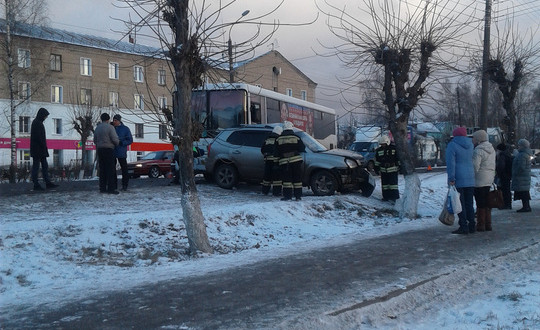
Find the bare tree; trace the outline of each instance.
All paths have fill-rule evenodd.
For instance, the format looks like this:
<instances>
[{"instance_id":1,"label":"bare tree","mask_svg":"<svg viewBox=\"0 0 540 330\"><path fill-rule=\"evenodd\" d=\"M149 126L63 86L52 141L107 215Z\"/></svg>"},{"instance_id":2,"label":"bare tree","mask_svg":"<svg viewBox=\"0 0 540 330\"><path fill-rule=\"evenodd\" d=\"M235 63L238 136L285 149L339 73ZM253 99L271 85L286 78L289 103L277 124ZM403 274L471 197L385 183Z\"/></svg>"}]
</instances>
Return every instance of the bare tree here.
<instances>
[{"instance_id":1,"label":"bare tree","mask_svg":"<svg viewBox=\"0 0 540 330\"><path fill-rule=\"evenodd\" d=\"M418 5L405 1L388 1L364 0L360 15L349 8L339 8L325 2L328 9L322 9L328 16L328 24L332 33L343 42L336 47L336 52L345 65L356 71L356 80L363 80L377 72L381 73L384 78L383 86L384 100L389 127L393 136L405 181L405 193L397 206L402 217L406 216L412 218L416 218L420 186L420 182L414 168L413 153L407 139L407 128L410 114L418 105L419 100L424 96L429 78L433 71L437 53L446 44L454 46L467 23L457 22L471 16L461 14L468 9L457 2L437 1L420 1Z\"/></svg>"},{"instance_id":2,"label":"bare tree","mask_svg":"<svg viewBox=\"0 0 540 330\"><path fill-rule=\"evenodd\" d=\"M540 52L540 44L534 42L534 33L526 34L522 34L516 29L511 21L501 30L498 29L498 37L493 45L494 51L488 62L487 68L490 80L496 84L502 96L502 104L506 114L504 118L505 129L507 133L507 142L513 145L516 141L517 115L515 101L520 89L527 78L537 72L540 67L538 63Z\"/></svg>"},{"instance_id":3,"label":"bare tree","mask_svg":"<svg viewBox=\"0 0 540 330\"><path fill-rule=\"evenodd\" d=\"M18 86L16 86L16 81L15 76L20 66L25 67L26 63L21 63L21 61L30 61L30 58L16 54L13 42L13 34L18 24L28 24L32 25L37 23L43 21L46 16L46 2L41 0L2 0L0 8L1 17L5 20L5 37L1 45L2 59L5 63L5 73L9 94L10 109L8 121L10 127L11 147L11 157L9 173L10 173L9 183L14 183L16 179L16 169L17 171L16 154L17 150L16 143L16 109L21 102L18 102L19 96Z\"/></svg>"},{"instance_id":4,"label":"bare tree","mask_svg":"<svg viewBox=\"0 0 540 330\"><path fill-rule=\"evenodd\" d=\"M236 44L236 55L244 54L268 40L277 28L277 23L270 23L270 32L260 38L261 29L265 24L258 21L267 15L234 21L229 23L222 23L222 14L225 9L231 7L237 0L215 1L163 0L118 0L122 7L129 8L137 17L125 23L134 30L139 29L139 35L143 33L157 39L165 50L164 55L169 59L171 72L174 80L173 104L172 111L158 107L151 107L156 111L153 116L170 127L169 135L173 144L178 147L180 155L181 206L191 252L200 251L210 254L213 250L208 238L194 178L192 152L193 140L197 138L191 116L191 95L193 88L202 86L204 77L213 66L229 63L232 59L224 60L226 54L230 55L231 43L223 39L234 24L251 24L255 26L255 33L247 41ZM281 6L282 0L275 8Z\"/></svg>"}]
</instances>

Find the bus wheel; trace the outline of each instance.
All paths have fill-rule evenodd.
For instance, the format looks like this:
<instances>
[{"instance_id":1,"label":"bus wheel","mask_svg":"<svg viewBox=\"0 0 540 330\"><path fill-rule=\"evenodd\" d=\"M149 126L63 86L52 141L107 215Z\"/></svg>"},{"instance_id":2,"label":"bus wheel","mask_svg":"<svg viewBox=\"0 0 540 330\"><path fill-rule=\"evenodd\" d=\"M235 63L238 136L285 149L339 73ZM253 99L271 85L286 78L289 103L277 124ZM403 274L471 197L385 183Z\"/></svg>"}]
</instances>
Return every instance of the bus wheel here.
<instances>
[{"instance_id":1,"label":"bus wheel","mask_svg":"<svg viewBox=\"0 0 540 330\"><path fill-rule=\"evenodd\" d=\"M225 189L231 189L238 184L238 173L235 167L231 164L224 163L218 166L215 171L214 178L215 181L218 186Z\"/></svg>"},{"instance_id":2,"label":"bus wheel","mask_svg":"<svg viewBox=\"0 0 540 330\"><path fill-rule=\"evenodd\" d=\"M310 181L310 185L312 190L315 195L320 196L328 195L333 195L337 189L338 184L336 178L332 174L332 173L326 170L320 170L313 174Z\"/></svg>"}]
</instances>

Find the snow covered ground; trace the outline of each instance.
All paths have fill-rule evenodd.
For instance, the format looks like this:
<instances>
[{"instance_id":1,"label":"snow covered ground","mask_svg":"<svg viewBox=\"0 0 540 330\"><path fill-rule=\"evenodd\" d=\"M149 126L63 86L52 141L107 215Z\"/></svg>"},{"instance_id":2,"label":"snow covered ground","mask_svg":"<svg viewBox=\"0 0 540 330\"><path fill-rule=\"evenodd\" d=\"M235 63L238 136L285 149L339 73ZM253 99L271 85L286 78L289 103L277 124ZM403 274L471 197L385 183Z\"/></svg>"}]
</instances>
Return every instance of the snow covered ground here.
<instances>
[{"instance_id":1,"label":"snow covered ground","mask_svg":"<svg viewBox=\"0 0 540 330\"><path fill-rule=\"evenodd\" d=\"M0 246L0 312L5 318L16 305L51 306L97 292L131 288L146 283L203 273L330 245L341 244L363 237L367 238L433 226L442 226L437 219L446 191L446 173L421 173L422 189L419 207L419 220L399 219L390 204L381 201L380 186L369 199L357 194L315 197L308 190L302 202L282 202L275 198L259 194L258 188L242 186L239 190L226 191L204 182L198 188L209 237L216 253L211 255L186 256L187 240L182 218L178 186L154 187L150 189L136 189L114 196L85 191L69 193L47 193L7 197L0 200L1 219ZM386 304L373 305L370 320L357 320L352 316L334 320L334 326L347 328L347 322L362 322L375 328L397 328L388 312L389 304L403 304L403 308L416 299L431 299L423 313L400 318L399 328L406 329L540 329L540 251L529 250L494 265L487 261L474 266L474 271L482 270L468 295L463 295L457 287L455 292L438 292L436 287L424 286L420 291L397 298ZM537 212L540 195L540 171L536 168L533 172L533 211ZM443 284L456 278L454 274L434 281ZM333 328L322 319L318 325ZM520 207L520 202L514 202L514 208ZM516 273L516 268L524 271Z\"/></svg>"}]
</instances>

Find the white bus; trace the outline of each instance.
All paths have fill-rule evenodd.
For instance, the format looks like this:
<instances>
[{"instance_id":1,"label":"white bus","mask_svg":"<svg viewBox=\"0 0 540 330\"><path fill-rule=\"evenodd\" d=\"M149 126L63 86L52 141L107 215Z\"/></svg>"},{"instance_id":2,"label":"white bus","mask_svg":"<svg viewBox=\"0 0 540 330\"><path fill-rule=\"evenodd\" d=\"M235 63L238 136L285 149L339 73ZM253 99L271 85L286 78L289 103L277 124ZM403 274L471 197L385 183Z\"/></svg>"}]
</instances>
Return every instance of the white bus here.
<instances>
[{"instance_id":1,"label":"white bus","mask_svg":"<svg viewBox=\"0 0 540 330\"><path fill-rule=\"evenodd\" d=\"M213 136L217 130L226 128L235 127L245 124L263 124L290 121L298 128L308 133L329 149L337 147L336 122L336 114L334 109L251 85L242 83L208 84L192 93L192 117L203 125L209 137Z\"/></svg>"}]
</instances>

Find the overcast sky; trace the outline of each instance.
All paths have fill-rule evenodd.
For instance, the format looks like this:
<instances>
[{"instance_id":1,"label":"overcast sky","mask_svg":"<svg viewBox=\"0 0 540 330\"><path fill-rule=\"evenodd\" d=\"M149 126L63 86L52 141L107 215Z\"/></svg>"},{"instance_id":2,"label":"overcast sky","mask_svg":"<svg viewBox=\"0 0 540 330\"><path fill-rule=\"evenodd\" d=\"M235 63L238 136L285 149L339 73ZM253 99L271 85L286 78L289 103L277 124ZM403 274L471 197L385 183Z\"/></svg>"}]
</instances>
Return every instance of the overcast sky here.
<instances>
[{"instance_id":1,"label":"overcast sky","mask_svg":"<svg viewBox=\"0 0 540 330\"><path fill-rule=\"evenodd\" d=\"M334 108L342 115L342 98L331 96L343 87L337 80L336 76L343 78L348 74L336 57L317 57L316 53L328 53L331 52L320 45L331 46L338 42L328 30L325 14L319 14L314 0L285 0L284 4L266 21L279 20L280 24L295 23L305 23L317 19L314 24L307 26L281 26L269 45L261 48L257 51L258 55L275 48L309 77L318 84L317 102ZM127 29L124 24L113 19L126 17L130 10L114 7L120 3L114 0L48 0L50 23L53 27L116 39L121 38L119 34L112 31L123 31ZM494 19L497 20L510 16L512 11L522 31L533 26L538 27L537 19L540 15L540 0L499 0L494 3ZM226 10L222 18L225 23L235 21L246 9L251 11L245 18L256 17L267 12L277 4L278 0L268 1L238 0L235 4ZM326 0L338 7L347 9L347 13L356 13L355 17L363 17L359 7L363 4L362 0ZM484 1L462 0L463 6L472 2L476 4L475 16L481 21L483 17ZM476 47L481 48L482 33L481 29L469 34L470 43ZM243 30L239 25L233 28L231 33L233 41L244 37ZM137 43L148 44L152 41L139 37ZM419 0L406 0L413 5L419 3ZM323 0L316 0L318 4L323 4ZM449 0L453 5L457 0Z\"/></svg>"}]
</instances>

